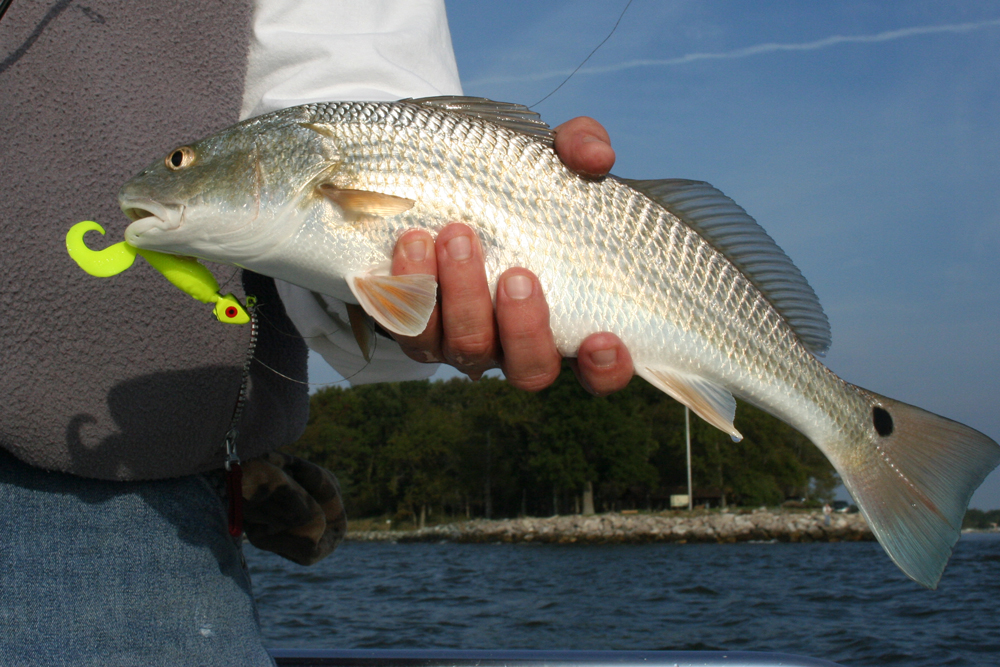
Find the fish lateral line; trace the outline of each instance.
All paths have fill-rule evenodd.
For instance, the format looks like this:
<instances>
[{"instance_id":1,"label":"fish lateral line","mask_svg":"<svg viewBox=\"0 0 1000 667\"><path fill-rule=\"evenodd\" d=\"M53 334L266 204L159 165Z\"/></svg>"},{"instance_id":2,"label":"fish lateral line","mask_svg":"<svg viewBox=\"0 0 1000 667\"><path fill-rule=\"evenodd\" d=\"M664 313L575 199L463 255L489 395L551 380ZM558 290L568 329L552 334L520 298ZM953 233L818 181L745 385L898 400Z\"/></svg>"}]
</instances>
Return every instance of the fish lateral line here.
<instances>
[{"instance_id":1,"label":"fish lateral line","mask_svg":"<svg viewBox=\"0 0 1000 667\"><path fill-rule=\"evenodd\" d=\"M122 273L134 264L136 256L141 256L173 285L201 303L214 304L213 313L220 322L228 324L246 324L251 320L245 306L233 293L221 294L219 284L209 270L194 258L181 256L138 248L123 240L102 250L94 250L85 245L84 236L88 231L96 231L104 236L105 232L102 226L94 221L82 221L72 226L66 236L66 246L68 254L86 273L96 277L110 277Z\"/></svg>"}]
</instances>

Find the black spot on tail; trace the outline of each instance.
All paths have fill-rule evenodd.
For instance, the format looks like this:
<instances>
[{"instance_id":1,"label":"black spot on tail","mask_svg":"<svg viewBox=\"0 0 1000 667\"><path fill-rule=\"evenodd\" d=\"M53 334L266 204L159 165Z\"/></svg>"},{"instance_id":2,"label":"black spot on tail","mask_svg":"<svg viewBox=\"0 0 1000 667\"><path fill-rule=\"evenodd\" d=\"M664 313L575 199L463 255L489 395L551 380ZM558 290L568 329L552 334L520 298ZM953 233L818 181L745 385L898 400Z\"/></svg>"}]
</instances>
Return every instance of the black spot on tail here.
<instances>
[{"instance_id":1,"label":"black spot on tail","mask_svg":"<svg viewBox=\"0 0 1000 667\"><path fill-rule=\"evenodd\" d=\"M889 412L878 406L874 406L872 413L873 424L877 434L883 437L887 437L892 434L894 427L893 419Z\"/></svg>"}]
</instances>

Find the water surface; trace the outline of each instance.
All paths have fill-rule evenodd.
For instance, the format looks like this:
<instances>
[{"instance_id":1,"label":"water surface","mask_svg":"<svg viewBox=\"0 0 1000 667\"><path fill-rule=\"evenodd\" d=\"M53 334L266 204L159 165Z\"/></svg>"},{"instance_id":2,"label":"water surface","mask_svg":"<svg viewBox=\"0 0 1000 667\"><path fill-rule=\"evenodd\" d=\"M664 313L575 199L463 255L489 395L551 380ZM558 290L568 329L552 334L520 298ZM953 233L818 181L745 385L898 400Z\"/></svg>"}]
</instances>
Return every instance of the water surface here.
<instances>
[{"instance_id":1,"label":"water surface","mask_svg":"<svg viewBox=\"0 0 1000 667\"><path fill-rule=\"evenodd\" d=\"M247 556L269 648L389 648L685 650L749 650L782 652L828 659L846 665L1000 665L1000 534L969 534L961 540L937 591L928 591L904 577L876 543L578 545L345 543L327 560L306 569L248 545Z\"/></svg>"}]
</instances>

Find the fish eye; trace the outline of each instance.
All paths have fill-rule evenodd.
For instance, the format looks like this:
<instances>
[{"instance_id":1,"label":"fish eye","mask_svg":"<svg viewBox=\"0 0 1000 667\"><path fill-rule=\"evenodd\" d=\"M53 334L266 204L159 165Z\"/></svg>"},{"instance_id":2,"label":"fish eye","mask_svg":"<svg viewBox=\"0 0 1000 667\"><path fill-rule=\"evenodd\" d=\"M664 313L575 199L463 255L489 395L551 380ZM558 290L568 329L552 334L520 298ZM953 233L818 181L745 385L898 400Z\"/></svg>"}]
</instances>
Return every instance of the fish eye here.
<instances>
[{"instance_id":1,"label":"fish eye","mask_svg":"<svg viewBox=\"0 0 1000 667\"><path fill-rule=\"evenodd\" d=\"M195 153L193 149L187 146L183 146L176 149L168 155L165 161L165 166L170 170L175 171L191 165L194 161L195 157Z\"/></svg>"}]
</instances>

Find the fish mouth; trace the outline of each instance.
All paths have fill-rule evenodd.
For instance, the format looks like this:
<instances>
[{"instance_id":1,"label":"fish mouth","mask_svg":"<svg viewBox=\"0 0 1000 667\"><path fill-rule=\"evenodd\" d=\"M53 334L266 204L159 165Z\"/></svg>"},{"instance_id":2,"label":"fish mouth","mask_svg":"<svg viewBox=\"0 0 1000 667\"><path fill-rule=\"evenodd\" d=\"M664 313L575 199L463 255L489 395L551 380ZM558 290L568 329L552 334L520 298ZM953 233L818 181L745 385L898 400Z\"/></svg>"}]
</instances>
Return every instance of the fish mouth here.
<instances>
[{"instance_id":1,"label":"fish mouth","mask_svg":"<svg viewBox=\"0 0 1000 667\"><path fill-rule=\"evenodd\" d=\"M129 198L120 200L120 207L123 212L133 223L126 229L126 235L134 238L142 235L152 230L163 232L173 231L179 228L183 220L185 206L168 206L150 199L142 198Z\"/></svg>"}]
</instances>

